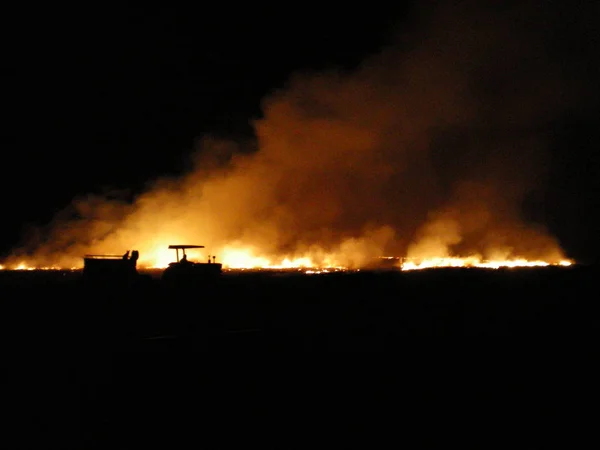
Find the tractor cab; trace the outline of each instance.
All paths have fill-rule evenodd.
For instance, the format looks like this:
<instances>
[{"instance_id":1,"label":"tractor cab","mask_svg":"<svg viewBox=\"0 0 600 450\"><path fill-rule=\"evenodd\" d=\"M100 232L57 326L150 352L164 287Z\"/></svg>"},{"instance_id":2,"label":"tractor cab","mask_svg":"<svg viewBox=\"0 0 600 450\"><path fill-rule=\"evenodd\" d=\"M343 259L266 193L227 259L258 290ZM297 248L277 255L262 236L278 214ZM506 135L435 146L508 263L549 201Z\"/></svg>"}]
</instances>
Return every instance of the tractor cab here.
<instances>
[{"instance_id":1,"label":"tractor cab","mask_svg":"<svg viewBox=\"0 0 600 450\"><path fill-rule=\"evenodd\" d=\"M186 250L205 248L201 245L177 244L179 245L169 245L168 249L174 249L176 252L176 261L169 263L169 267L165 269L162 276L162 280L169 282L181 283L183 282L204 280L216 277L221 274L222 268L222 264L216 262L216 256L208 255L206 262L195 262L188 260Z\"/></svg>"}]
</instances>

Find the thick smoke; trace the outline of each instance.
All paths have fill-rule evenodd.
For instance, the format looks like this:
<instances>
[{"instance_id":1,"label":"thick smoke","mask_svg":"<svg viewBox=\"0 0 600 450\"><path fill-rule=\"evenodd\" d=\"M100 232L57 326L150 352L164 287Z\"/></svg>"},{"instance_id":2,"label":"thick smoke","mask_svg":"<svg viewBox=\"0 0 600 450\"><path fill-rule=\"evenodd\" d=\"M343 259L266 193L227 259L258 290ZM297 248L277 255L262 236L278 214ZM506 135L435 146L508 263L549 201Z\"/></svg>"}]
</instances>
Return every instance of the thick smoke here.
<instances>
[{"instance_id":1,"label":"thick smoke","mask_svg":"<svg viewBox=\"0 0 600 450\"><path fill-rule=\"evenodd\" d=\"M548 128L579 106L584 89L574 67L564 67L557 45L556 29L561 12L545 5L522 3L513 7L503 1L495 8L481 6L481 2L455 4L451 6L434 2L415 15L410 32L398 33L397 40L352 71L333 71L293 74L285 88L263 99L264 117L254 123L258 150L249 153L238 143L204 137L193 170L183 178L159 180L131 206L97 198L82 198L74 202L75 217L69 220L58 219L46 242L36 247L36 261L67 265L87 252L118 252L137 247L143 257L172 243L201 243L219 257L236 248L251 249L255 255L283 258L309 255L316 261L334 253L338 264L360 265L369 258L388 253L413 257L466 256L476 254L489 258L562 259L560 248L541 226L524 222L521 207L529 192L544 185Z\"/></svg>"}]
</instances>

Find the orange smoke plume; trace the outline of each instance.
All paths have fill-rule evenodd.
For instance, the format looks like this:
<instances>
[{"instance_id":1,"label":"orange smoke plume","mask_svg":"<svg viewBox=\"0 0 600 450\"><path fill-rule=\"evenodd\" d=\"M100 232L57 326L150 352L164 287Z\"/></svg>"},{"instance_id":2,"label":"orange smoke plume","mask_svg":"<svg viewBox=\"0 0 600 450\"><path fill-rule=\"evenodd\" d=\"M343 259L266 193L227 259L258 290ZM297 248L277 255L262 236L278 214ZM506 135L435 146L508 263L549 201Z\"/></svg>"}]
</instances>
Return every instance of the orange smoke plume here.
<instances>
[{"instance_id":1,"label":"orange smoke plume","mask_svg":"<svg viewBox=\"0 0 600 450\"><path fill-rule=\"evenodd\" d=\"M526 223L521 208L530 191L543 187L548 124L567 113L578 96L577 86L557 66L551 54L552 32L545 28L545 13L521 7L492 11L467 3L460 7L435 6L430 13L416 14L413 30L399 34L397 40L352 71L335 70L292 75L285 88L263 99L263 117L254 123L256 142L251 150L238 142L204 136L189 172L178 179L161 179L131 204L94 196L77 198L68 210L69 218L58 217L42 240L15 251L14 263L26 259L40 265L77 266L85 252L123 253L127 248L140 250L140 265L163 266L174 258L167 249L168 244L191 243L208 247L198 258L214 255L226 266L329 266L360 267L382 254L393 254L417 260L456 257L500 260L527 259L555 262L565 259L559 245L539 224Z\"/></svg>"}]
</instances>

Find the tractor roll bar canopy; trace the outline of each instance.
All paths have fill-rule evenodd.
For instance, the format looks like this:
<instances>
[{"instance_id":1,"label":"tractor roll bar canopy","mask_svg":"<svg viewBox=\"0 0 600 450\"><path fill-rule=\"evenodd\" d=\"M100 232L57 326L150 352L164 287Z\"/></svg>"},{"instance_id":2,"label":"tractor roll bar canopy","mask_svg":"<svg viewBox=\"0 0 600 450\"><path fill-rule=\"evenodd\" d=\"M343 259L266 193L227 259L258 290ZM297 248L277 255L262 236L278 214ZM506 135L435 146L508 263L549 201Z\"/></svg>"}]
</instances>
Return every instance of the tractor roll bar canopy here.
<instances>
[{"instance_id":1,"label":"tractor roll bar canopy","mask_svg":"<svg viewBox=\"0 0 600 450\"><path fill-rule=\"evenodd\" d=\"M205 248L204 246L200 245L169 245L168 248L171 249L175 249L176 251L177 262L181 261L180 260L179 256L179 252L180 248L183 252L184 257L186 255L185 251L186 249L197 248Z\"/></svg>"}]
</instances>

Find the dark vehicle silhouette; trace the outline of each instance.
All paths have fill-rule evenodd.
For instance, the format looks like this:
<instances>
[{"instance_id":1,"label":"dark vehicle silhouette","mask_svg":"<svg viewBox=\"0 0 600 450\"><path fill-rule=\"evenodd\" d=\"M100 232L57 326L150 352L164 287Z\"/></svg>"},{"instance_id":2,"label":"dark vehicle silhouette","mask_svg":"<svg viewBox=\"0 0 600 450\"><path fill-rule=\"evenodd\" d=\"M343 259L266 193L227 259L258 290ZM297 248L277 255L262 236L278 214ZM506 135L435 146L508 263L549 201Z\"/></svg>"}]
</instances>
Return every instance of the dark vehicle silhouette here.
<instances>
[{"instance_id":1,"label":"dark vehicle silhouette","mask_svg":"<svg viewBox=\"0 0 600 450\"><path fill-rule=\"evenodd\" d=\"M208 256L207 262L192 262L187 259L186 249L191 249L204 248L204 246L198 245L184 245L169 245L169 249L176 249L176 262L170 263L163 273L161 280L167 284L176 285L194 283L213 280L219 277L222 272L222 264L216 262L216 256ZM182 258L179 257L179 250L182 250Z\"/></svg>"},{"instance_id":2,"label":"dark vehicle silhouette","mask_svg":"<svg viewBox=\"0 0 600 450\"><path fill-rule=\"evenodd\" d=\"M132 251L130 257L129 250L123 255L89 254L84 256L83 278L86 280L109 281L129 281L138 278L137 265L137 261L140 253L136 250Z\"/></svg>"}]
</instances>

